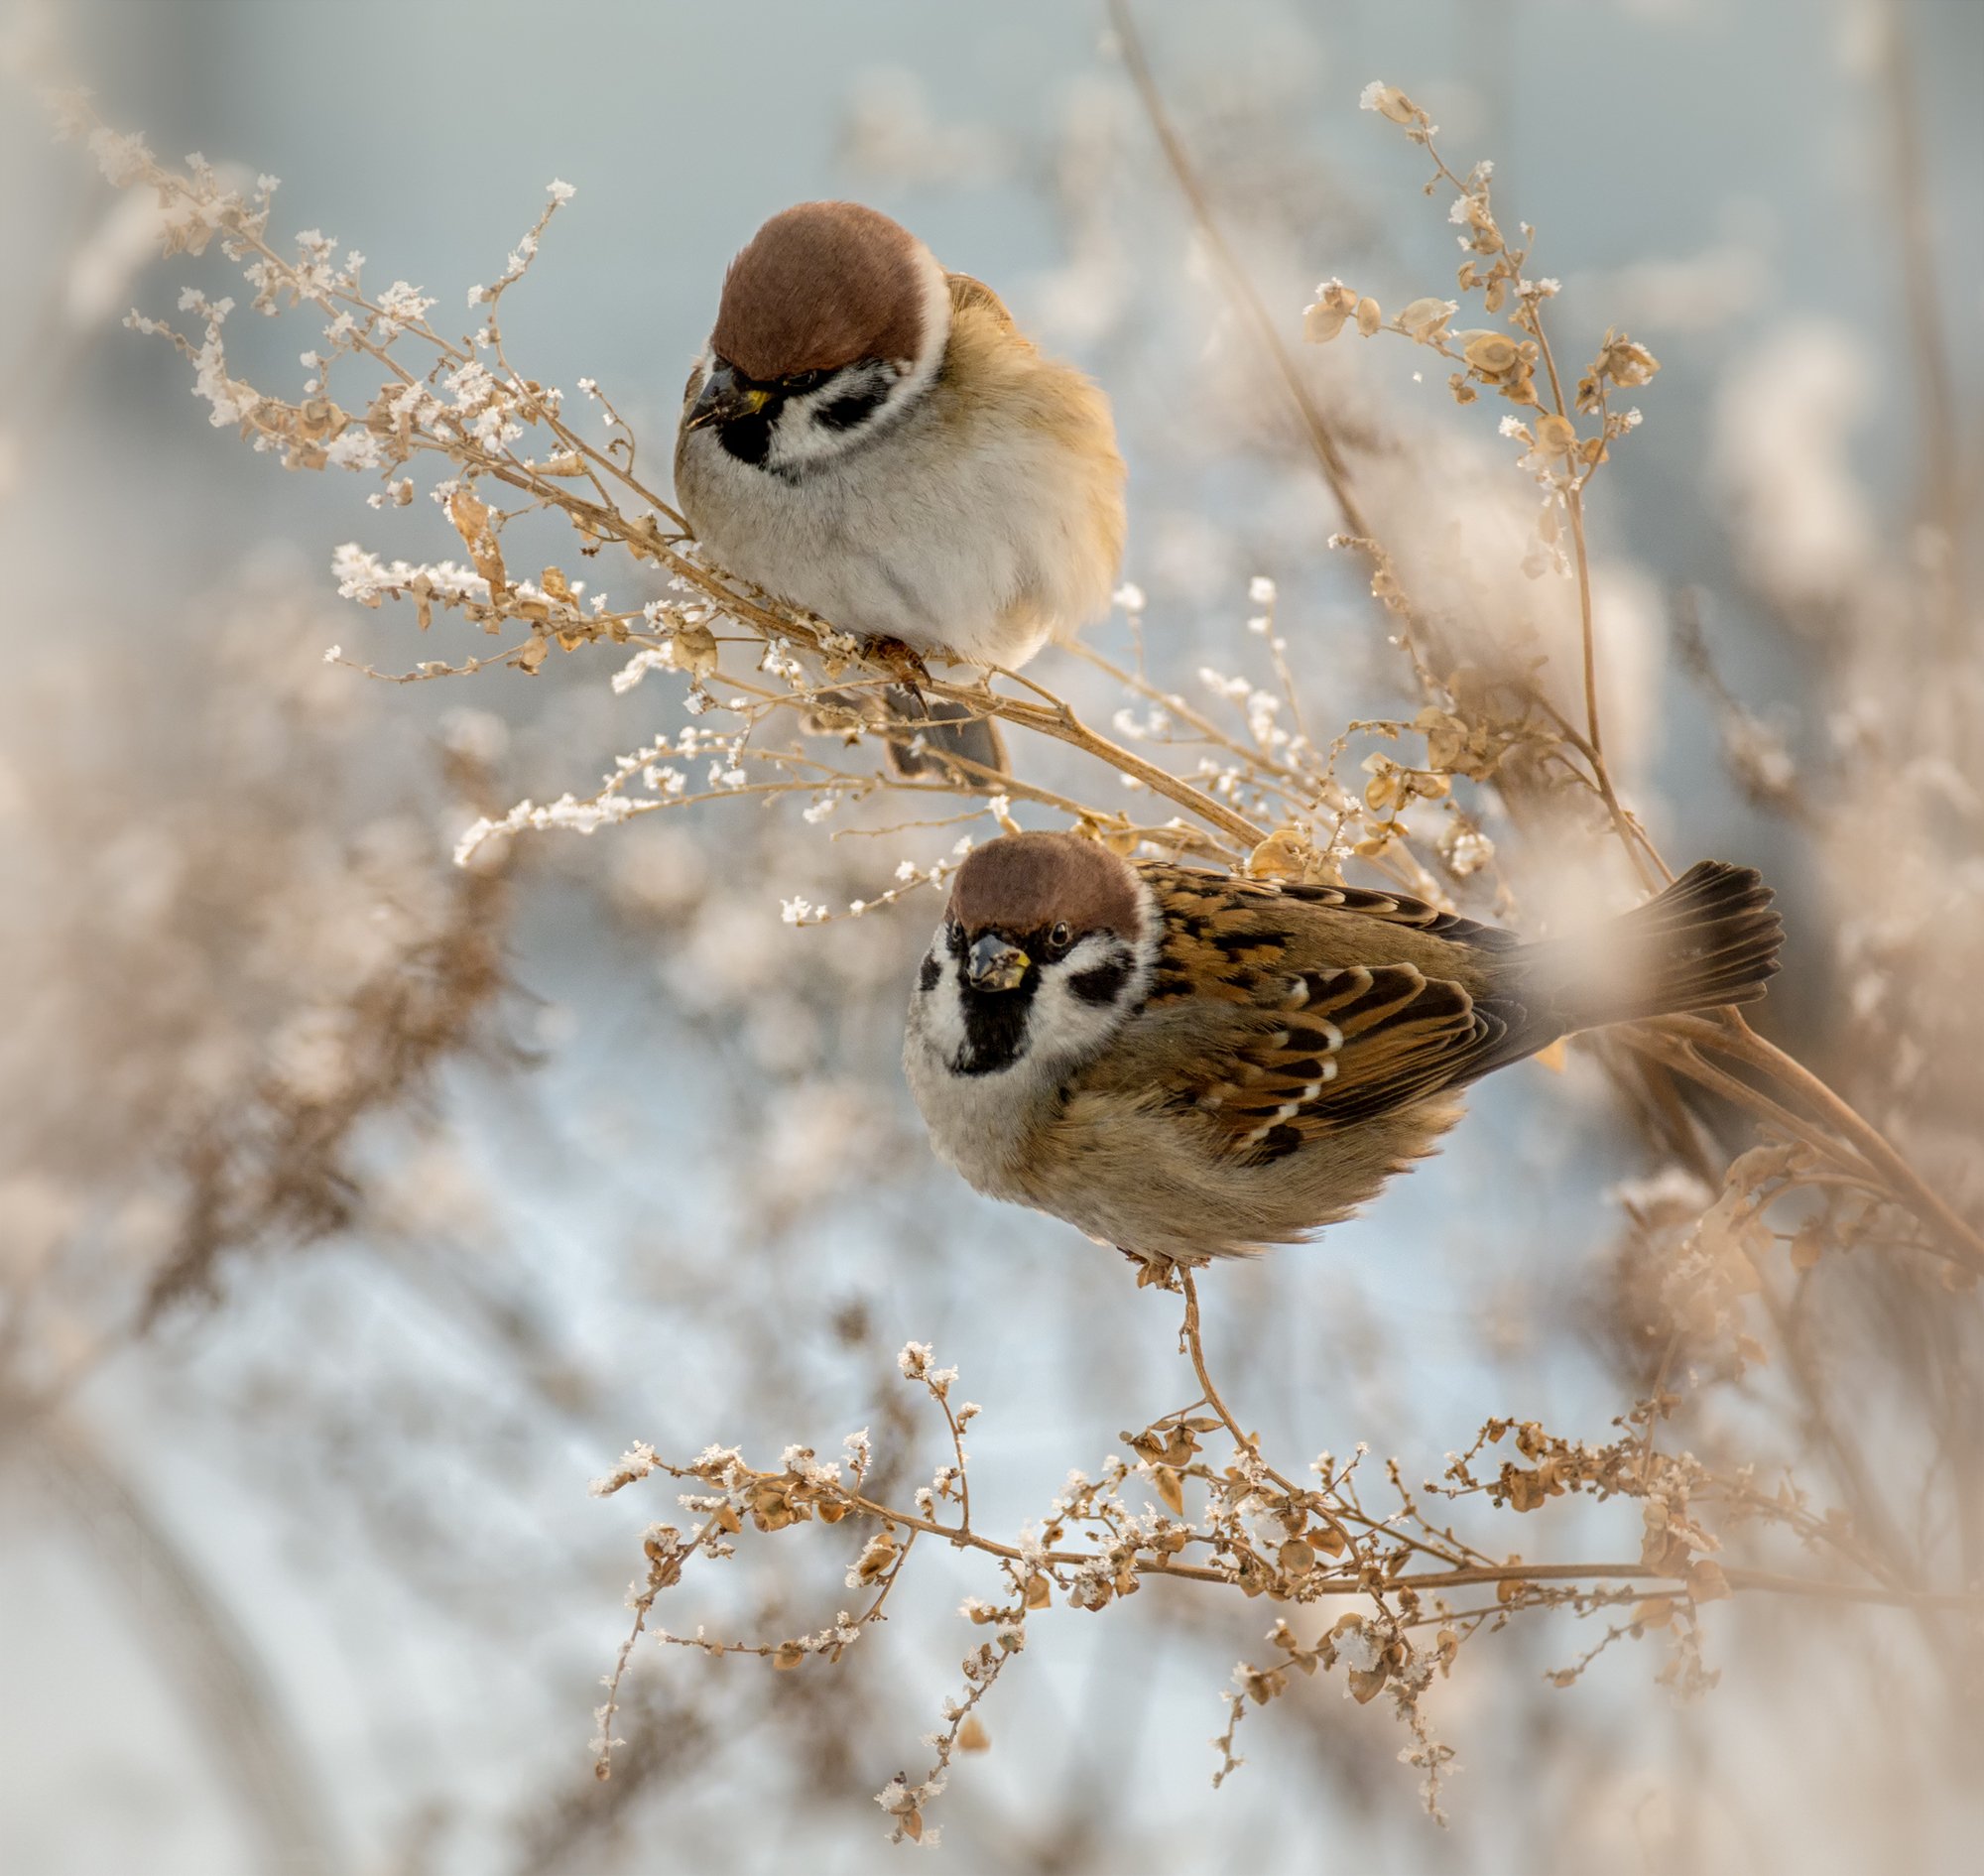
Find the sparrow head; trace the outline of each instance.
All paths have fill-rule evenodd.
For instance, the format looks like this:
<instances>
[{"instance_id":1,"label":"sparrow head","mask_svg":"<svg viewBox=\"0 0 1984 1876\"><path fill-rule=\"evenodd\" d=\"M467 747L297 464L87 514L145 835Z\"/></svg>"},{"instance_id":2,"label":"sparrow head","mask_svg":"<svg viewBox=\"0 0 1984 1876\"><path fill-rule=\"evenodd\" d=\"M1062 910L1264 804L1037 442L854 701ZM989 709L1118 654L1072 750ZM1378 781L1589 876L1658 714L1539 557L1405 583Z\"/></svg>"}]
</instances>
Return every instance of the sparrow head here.
<instances>
[{"instance_id":1,"label":"sparrow head","mask_svg":"<svg viewBox=\"0 0 1984 1876\"><path fill-rule=\"evenodd\" d=\"M1148 890L1132 866L1099 844L1071 833L1025 833L1002 837L973 852L955 877L947 914L921 968L917 996L923 1032L958 1074L986 1074L1024 1062L1061 1071L1098 1050L1143 999L1159 945L1158 920Z\"/></svg>"},{"instance_id":2,"label":"sparrow head","mask_svg":"<svg viewBox=\"0 0 1984 1876\"><path fill-rule=\"evenodd\" d=\"M856 202L801 203L770 218L729 267L696 393L682 416L684 433L711 427L723 448L746 462L789 473L855 448L897 421L935 374L950 333L948 278L929 250L896 221Z\"/></svg>"}]
</instances>

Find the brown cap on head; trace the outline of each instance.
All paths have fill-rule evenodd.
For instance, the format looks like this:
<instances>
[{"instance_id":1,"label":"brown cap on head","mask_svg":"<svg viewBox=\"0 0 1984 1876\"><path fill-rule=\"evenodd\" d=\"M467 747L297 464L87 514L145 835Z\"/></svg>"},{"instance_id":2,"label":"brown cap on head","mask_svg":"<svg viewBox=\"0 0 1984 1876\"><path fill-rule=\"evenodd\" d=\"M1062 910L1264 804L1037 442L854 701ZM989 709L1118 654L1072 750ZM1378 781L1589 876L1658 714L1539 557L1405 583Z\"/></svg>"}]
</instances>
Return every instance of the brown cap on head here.
<instances>
[{"instance_id":1,"label":"brown cap on head","mask_svg":"<svg viewBox=\"0 0 1984 1876\"><path fill-rule=\"evenodd\" d=\"M728 270L711 344L718 357L752 379L769 383L800 372L835 369L866 357L905 361L917 357L924 334L925 274L920 245L907 229L876 210L848 201L801 203L770 218L737 256Z\"/></svg>"},{"instance_id":2,"label":"brown cap on head","mask_svg":"<svg viewBox=\"0 0 1984 1876\"><path fill-rule=\"evenodd\" d=\"M954 878L950 911L968 934L994 930L1013 936L1045 930L1065 921L1077 935L1106 930L1130 939L1141 928L1141 903L1133 868L1097 842L1069 833L1029 832L1002 837L974 851Z\"/></svg>"}]
</instances>

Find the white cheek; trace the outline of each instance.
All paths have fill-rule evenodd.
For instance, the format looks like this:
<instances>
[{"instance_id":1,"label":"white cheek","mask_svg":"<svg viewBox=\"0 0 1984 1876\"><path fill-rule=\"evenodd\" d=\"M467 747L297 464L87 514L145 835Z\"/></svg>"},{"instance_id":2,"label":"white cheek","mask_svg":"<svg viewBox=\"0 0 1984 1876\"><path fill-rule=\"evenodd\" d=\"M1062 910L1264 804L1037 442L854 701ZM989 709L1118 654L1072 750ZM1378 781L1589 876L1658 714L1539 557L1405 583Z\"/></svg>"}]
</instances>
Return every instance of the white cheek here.
<instances>
[{"instance_id":1,"label":"white cheek","mask_svg":"<svg viewBox=\"0 0 1984 1876\"><path fill-rule=\"evenodd\" d=\"M1132 994L1127 982L1124 993L1101 1004L1082 997L1073 989L1070 980L1084 971L1122 959L1122 945L1104 937L1090 936L1074 946L1061 961L1044 970L1035 995L1028 1032L1030 1045L1043 1056L1058 1059L1090 1055L1109 1039L1122 1022Z\"/></svg>"},{"instance_id":2,"label":"white cheek","mask_svg":"<svg viewBox=\"0 0 1984 1876\"><path fill-rule=\"evenodd\" d=\"M927 956L935 960L939 971L937 980L928 991L919 986L915 998L915 1025L923 1040L947 1062L955 1061L964 1049L966 1036L957 960L951 955L940 932Z\"/></svg>"},{"instance_id":3,"label":"white cheek","mask_svg":"<svg viewBox=\"0 0 1984 1876\"><path fill-rule=\"evenodd\" d=\"M861 446L894 426L905 401L903 373L885 366L870 372L847 374L805 397L789 400L775 423L770 459L774 465L793 467L833 459ZM839 400L879 388L884 395L871 414L850 429L835 429L818 421L821 413Z\"/></svg>"}]
</instances>

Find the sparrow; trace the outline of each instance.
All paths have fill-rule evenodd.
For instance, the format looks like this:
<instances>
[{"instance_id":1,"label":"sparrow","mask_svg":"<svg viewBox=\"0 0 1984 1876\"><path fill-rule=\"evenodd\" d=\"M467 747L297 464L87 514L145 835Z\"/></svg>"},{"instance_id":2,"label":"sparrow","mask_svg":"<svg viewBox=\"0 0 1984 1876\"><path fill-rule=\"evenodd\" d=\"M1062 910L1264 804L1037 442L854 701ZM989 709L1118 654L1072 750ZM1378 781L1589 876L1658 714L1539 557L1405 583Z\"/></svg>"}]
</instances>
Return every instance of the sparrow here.
<instances>
[{"instance_id":1,"label":"sparrow","mask_svg":"<svg viewBox=\"0 0 1984 1876\"><path fill-rule=\"evenodd\" d=\"M956 874L945 917L921 964L908 1015L904 1067L936 1153L980 1191L1053 1214L1149 1265L1192 1264L1300 1239L1347 1216L1435 1144L1459 1116L1461 1089L1574 1031L1752 1001L1776 970L1783 927L1756 872L1706 860L1594 937L1532 941L1390 892L1261 881L1152 860L1130 862L1084 836L1028 831L976 848Z\"/></svg>"},{"instance_id":2,"label":"sparrow","mask_svg":"<svg viewBox=\"0 0 1984 1876\"><path fill-rule=\"evenodd\" d=\"M925 245L887 215L854 202L818 200L774 214L729 265L709 342L687 380L674 463L679 506L711 555L731 571L902 661L912 682L925 656L1019 668L1054 634L1069 634L1107 611L1125 537L1124 472L1106 396L1076 369L1041 355L986 285L945 271ZM913 692L904 698L929 747L1004 768L993 722L957 705L927 705ZM911 735L894 734L891 744L915 761Z\"/></svg>"}]
</instances>

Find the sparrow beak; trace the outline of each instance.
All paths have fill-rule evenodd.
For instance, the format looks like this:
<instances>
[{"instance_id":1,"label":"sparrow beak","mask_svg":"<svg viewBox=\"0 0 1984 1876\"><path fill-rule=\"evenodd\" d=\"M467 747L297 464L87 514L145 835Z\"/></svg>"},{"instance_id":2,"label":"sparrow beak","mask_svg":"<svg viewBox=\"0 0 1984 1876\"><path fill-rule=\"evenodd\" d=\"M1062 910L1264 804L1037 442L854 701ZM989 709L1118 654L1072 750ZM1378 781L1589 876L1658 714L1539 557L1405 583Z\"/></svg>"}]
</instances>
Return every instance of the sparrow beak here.
<instances>
[{"instance_id":1,"label":"sparrow beak","mask_svg":"<svg viewBox=\"0 0 1984 1876\"><path fill-rule=\"evenodd\" d=\"M727 365L717 364L709 372L695 401L683 421L683 431L692 431L713 424L723 424L759 414L772 397L772 391L746 383Z\"/></svg>"},{"instance_id":2,"label":"sparrow beak","mask_svg":"<svg viewBox=\"0 0 1984 1876\"><path fill-rule=\"evenodd\" d=\"M975 941L967 959L966 974L972 988L983 991L1007 991L1017 988L1024 980L1033 962L1024 951L999 935L987 933Z\"/></svg>"}]
</instances>

